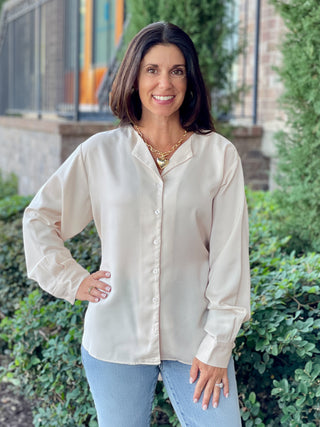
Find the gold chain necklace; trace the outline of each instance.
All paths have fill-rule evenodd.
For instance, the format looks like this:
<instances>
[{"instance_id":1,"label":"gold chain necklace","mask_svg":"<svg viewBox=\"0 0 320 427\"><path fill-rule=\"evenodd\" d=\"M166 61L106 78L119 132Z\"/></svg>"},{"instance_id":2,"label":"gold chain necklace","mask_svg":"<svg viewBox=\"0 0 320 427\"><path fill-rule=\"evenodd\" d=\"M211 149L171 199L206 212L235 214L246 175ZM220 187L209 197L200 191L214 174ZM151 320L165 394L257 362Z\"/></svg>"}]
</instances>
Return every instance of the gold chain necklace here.
<instances>
[{"instance_id":1,"label":"gold chain necklace","mask_svg":"<svg viewBox=\"0 0 320 427\"><path fill-rule=\"evenodd\" d=\"M172 146L170 150L163 152L160 151L148 143L148 139L144 136L140 128L136 125L134 125L134 127L139 135L143 140L152 154L153 152L156 156L156 162L158 166L161 170L165 168L169 162L168 156L172 153L181 145L184 140L187 133L187 130L184 131L184 133L180 139Z\"/></svg>"}]
</instances>

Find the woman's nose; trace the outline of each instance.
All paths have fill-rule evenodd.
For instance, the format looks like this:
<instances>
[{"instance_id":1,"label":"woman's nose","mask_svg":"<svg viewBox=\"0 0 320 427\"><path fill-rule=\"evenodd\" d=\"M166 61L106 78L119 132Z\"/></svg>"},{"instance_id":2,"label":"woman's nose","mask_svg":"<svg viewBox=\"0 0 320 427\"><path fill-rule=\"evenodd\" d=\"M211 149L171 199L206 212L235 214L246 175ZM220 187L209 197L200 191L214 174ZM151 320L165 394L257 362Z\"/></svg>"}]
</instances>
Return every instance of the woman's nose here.
<instances>
[{"instance_id":1,"label":"woman's nose","mask_svg":"<svg viewBox=\"0 0 320 427\"><path fill-rule=\"evenodd\" d=\"M172 84L169 74L165 73L161 73L159 77L159 83L158 81L159 86L163 88L170 87Z\"/></svg>"}]
</instances>

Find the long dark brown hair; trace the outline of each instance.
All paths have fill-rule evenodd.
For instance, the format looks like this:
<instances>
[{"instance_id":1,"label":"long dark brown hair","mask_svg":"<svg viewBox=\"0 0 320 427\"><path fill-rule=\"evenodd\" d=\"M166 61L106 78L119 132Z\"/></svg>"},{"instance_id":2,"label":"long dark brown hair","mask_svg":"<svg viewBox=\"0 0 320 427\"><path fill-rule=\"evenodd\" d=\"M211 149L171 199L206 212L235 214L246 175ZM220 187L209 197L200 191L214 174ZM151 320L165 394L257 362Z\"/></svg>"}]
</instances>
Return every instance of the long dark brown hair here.
<instances>
[{"instance_id":1,"label":"long dark brown hair","mask_svg":"<svg viewBox=\"0 0 320 427\"><path fill-rule=\"evenodd\" d=\"M157 22L149 25L144 28L134 37L130 43L120 66L113 84L110 96L110 106L112 111L120 120L120 125L135 124L140 120L142 112L142 108L137 86L137 82L141 61L149 50L154 46L160 44L172 44L177 46L184 56L186 62L187 80L187 88L184 101L180 108L180 121L183 128L187 130L202 134L208 133L215 130L212 117L210 111L210 99L200 69L197 52L191 39L183 30L174 24L163 22Z\"/></svg>"}]
</instances>

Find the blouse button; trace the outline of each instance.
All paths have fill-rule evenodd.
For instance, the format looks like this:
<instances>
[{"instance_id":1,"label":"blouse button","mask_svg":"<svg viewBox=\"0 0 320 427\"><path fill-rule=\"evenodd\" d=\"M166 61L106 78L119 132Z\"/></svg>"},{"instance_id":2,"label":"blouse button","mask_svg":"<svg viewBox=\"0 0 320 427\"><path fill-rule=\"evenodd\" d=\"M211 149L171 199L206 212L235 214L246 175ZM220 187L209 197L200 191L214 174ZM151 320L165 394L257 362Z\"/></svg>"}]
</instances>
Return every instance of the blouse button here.
<instances>
[{"instance_id":1,"label":"blouse button","mask_svg":"<svg viewBox=\"0 0 320 427\"><path fill-rule=\"evenodd\" d=\"M160 210L158 208L156 211L155 209L155 214L158 215L160 214Z\"/></svg>"}]
</instances>

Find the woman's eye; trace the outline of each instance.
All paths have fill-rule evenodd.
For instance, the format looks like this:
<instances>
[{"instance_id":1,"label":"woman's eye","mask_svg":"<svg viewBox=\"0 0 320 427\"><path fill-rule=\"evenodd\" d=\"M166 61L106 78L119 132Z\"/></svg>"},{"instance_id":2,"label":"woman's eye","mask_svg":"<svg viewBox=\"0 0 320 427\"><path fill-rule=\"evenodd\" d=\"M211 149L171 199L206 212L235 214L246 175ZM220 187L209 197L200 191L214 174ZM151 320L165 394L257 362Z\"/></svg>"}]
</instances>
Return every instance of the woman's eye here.
<instances>
[{"instance_id":1,"label":"woman's eye","mask_svg":"<svg viewBox=\"0 0 320 427\"><path fill-rule=\"evenodd\" d=\"M185 70L181 68L180 68L173 70L172 73L174 76L183 77L185 74Z\"/></svg>"},{"instance_id":2,"label":"woman's eye","mask_svg":"<svg viewBox=\"0 0 320 427\"><path fill-rule=\"evenodd\" d=\"M158 71L156 69L152 67L149 67L146 69L147 73L154 74Z\"/></svg>"}]
</instances>

